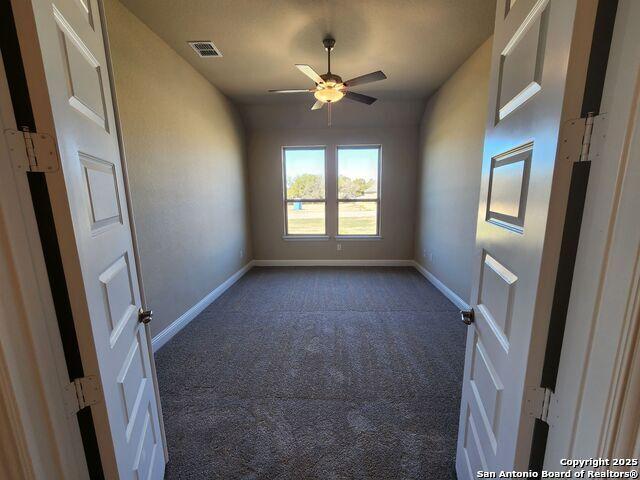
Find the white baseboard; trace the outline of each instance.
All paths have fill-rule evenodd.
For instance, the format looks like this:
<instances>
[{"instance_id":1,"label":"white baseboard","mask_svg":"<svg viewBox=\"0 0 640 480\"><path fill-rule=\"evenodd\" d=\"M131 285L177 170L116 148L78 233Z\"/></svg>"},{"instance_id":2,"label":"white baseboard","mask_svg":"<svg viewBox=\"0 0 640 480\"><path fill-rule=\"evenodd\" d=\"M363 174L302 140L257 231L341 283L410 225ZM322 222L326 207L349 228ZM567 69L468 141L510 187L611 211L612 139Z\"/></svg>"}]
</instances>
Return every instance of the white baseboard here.
<instances>
[{"instance_id":1,"label":"white baseboard","mask_svg":"<svg viewBox=\"0 0 640 480\"><path fill-rule=\"evenodd\" d=\"M413 260L370 260L330 259L325 260L253 260L253 266L414 266Z\"/></svg>"},{"instance_id":2,"label":"white baseboard","mask_svg":"<svg viewBox=\"0 0 640 480\"><path fill-rule=\"evenodd\" d=\"M466 310L470 309L470 305L466 302L454 292L450 289L441 281L434 275L416 261L411 262L415 268L431 283L453 303L462 310Z\"/></svg>"},{"instance_id":3,"label":"white baseboard","mask_svg":"<svg viewBox=\"0 0 640 480\"><path fill-rule=\"evenodd\" d=\"M247 272L253 267L253 261L249 262L201 300L154 337L153 336L152 343L154 353L163 346L208 306L225 292L229 288L234 284Z\"/></svg>"}]
</instances>

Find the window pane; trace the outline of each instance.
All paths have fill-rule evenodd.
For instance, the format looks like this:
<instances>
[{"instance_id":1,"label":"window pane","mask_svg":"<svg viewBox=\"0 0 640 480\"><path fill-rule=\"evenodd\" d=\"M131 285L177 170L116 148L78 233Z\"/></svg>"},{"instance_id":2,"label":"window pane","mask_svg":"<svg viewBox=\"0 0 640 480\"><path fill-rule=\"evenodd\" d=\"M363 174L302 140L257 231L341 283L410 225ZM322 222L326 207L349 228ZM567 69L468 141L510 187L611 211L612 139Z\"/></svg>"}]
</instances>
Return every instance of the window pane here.
<instances>
[{"instance_id":1,"label":"window pane","mask_svg":"<svg viewBox=\"0 0 640 480\"><path fill-rule=\"evenodd\" d=\"M299 149L291 148L285 150L286 196L287 199L325 199L325 153L324 149Z\"/></svg>"},{"instance_id":2,"label":"window pane","mask_svg":"<svg viewBox=\"0 0 640 480\"><path fill-rule=\"evenodd\" d=\"M325 235L325 202L287 202L287 217L288 221L287 230L287 234L292 235Z\"/></svg>"},{"instance_id":3,"label":"window pane","mask_svg":"<svg viewBox=\"0 0 640 480\"><path fill-rule=\"evenodd\" d=\"M338 235L377 235L377 214L378 202L339 202L338 207L339 212L338 231Z\"/></svg>"},{"instance_id":4,"label":"window pane","mask_svg":"<svg viewBox=\"0 0 640 480\"><path fill-rule=\"evenodd\" d=\"M379 147L367 148L351 148L345 147L338 149L338 195L339 199L378 199Z\"/></svg>"}]
</instances>

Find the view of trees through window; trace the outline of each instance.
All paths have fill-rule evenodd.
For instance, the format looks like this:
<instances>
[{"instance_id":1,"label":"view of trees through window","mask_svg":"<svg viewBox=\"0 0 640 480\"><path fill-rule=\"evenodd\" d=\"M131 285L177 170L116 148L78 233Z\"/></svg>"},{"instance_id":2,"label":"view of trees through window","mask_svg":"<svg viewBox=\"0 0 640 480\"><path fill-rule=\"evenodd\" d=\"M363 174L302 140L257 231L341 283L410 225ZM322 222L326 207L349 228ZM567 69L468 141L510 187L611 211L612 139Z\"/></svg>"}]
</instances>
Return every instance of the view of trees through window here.
<instances>
[{"instance_id":1,"label":"view of trees through window","mask_svg":"<svg viewBox=\"0 0 640 480\"><path fill-rule=\"evenodd\" d=\"M337 148L338 234L350 236L374 236L379 234L379 182L380 146L346 146ZM325 147L285 147L284 152L285 197L286 209L286 235L326 235Z\"/></svg>"},{"instance_id":2,"label":"view of trees through window","mask_svg":"<svg viewBox=\"0 0 640 480\"><path fill-rule=\"evenodd\" d=\"M291 235L326 235L325 171L325 148L284 148L284 167L286 187L286 234Z\"/></svg>"},{"instance_id":3,"label":"view of trees through window","mask_svg":"<svg viewBox=\"0 0 640 480\"><path fill-rule=\"evenodd\" d=\"M379 183L379 173L380 147L339 147L338 152L338 235L363 235L367 236L378 235Z\"/></svg>"},{"instance_id":4,"label":"view of trees through window","mask_svg":"<svg viewBox=\"0 0 640 480\"><path fill-rule=\"evenodd\" d=\"M316 199L324 198L324 175L305 173L288 179L288 198L295 199L303 199L307 198Z\"/></svg>"}]
</instances>

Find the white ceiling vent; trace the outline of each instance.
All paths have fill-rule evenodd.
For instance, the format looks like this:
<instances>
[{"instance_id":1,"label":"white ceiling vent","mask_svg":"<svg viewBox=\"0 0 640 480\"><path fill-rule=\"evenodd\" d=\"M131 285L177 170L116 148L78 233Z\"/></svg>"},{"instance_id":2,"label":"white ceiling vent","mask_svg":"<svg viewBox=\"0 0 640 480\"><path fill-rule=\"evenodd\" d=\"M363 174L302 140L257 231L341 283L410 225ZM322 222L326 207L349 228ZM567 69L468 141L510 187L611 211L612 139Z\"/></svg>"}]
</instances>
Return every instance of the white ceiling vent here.
<instances>
[{"instance_id":1,"label":"white ceiling vent","mask_svg":"<svg viewBox=\"0 0 640 480\"><path fill-rule=\"evenodd\" d=\"M198 55L198 56L208 58L222 57L222 54L218 48L210 41L190 41L186 43L188 43Z\"/></svg>"}]
</instances>

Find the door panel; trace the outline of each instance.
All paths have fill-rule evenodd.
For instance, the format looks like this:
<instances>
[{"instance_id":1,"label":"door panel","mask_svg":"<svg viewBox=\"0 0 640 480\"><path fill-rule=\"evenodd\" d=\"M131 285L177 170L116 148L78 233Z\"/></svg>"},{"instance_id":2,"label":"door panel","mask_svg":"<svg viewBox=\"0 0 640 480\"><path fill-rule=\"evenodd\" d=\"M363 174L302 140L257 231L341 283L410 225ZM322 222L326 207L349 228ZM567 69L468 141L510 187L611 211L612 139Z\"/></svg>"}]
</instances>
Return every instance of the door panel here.
<instances>
[{"instance_id":1,"label":"door panel","mask_svg":"<svg viewBox=\"0 0 640 480\"><path fill-rule=\"evenodd\" d=\"M114 115L99 5L96 0L32 0L31 18L39 42L36 46L46 81L46 91L40 96L36 90L35 97L46 101L59 147L61 170L48 176L56 222L65 258L65 271L74 306L74 317L86 374L98 374L105 400L91 407L97 433L102 464L108 478L135 479L158 479L163 477L165 460L159 413L145 328L137 319L141 302L123 176L123 169L114 122ZM16 0L16 11L27 15L24 2ZM26 64L33 70L35 64L32 59Z\"/></svg>"},{"instance_id":2,"label":"door panel","mask_svg":"<svg viewBox=\"0 0 640 480\"><path fill-rule=\"evenodd\" d=\"M596 2L571 0L499 0L495 26L489 99L490 110L486 127L476 240L476 250L471 303L475 311L475 321L468 329L456 468L459 479L474 479L479 470L527 470L534 418L525 409L525 391L539 386L551 302L570 176L570 162L565 159L564 123L579 114L589 49L583 46L591 39Z\"/></svg>"},{"instance_id":3,"label":"door panel","mask_svg":"<svg viewBox=\"0 0 640 480\"><path fill-rule=\"evenodd\" d=\"M81 152L79 156L83 169L83 176L85 183L86 199L90 208L90 228L95 234L99 230L114 224L122 224L121 206L118 193L117 176L114 164Z\"/></svg>"},{"instance_id":4,"label":"door panel","mask_svg":"<svg viewBox=\"0 0 640 480\"><path fill-rule=\"evenodd\" d=\"M498 100L497 119L501 120L516 110L542 89L542 69L544 62L549 6L546 1L537 2L509 40L500 55L500 68L498 78Z\"/></svg>"},{"instance_id":5,"label":"door panel","mask_svg":"<svg viewBox=\"0 0 640 480\"><path fill-rule=\"evenodd\" d=\"M530 143L503 154L492 157L488 191L486 220L491 221L504 227L522 233L526 208L530 169L533 144Z\"/></svg>"}]
</instances>

